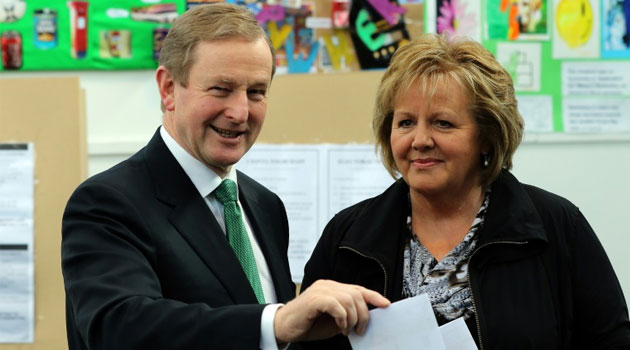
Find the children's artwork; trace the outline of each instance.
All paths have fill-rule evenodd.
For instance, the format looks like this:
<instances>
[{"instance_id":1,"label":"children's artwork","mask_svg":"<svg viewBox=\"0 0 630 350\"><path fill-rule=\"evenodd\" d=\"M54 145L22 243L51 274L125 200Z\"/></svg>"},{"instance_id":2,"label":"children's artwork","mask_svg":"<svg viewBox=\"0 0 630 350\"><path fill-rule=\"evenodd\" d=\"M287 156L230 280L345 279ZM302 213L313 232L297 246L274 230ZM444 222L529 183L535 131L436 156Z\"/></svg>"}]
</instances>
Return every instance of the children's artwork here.
<instances>
[{"instance_id":1,"label":"children's artwork","mask_svg":"<svg viewBox=\"0 0 630 350\"><path fill-rule=\"evenodd\" d=\"M527 91L535 92L540 90L541 82L541 45L538 43L521 43L506 42L497 44L497 59L508 72L511 76L513 80L516 92Z\"/></svg>"},{"instance_id":2,"label":"children's artwork","mask_svg":"<svg viewBox=\"0 0 630 350\"><path fill-rule=\"evenodd\" d=\"M350 11L350 33L361 69L383 68L387 67L392 56L397 48L409 41L409 35L405 26L404 18L405 8L398 6L397 1L381 0L353 0Z\"/></svg>"},{"instance_id":3,"label":"children's artwork","mask_svg":"<svg viewBox=\"0 0 630 350\"><path fill-rule=\"evenodd\" d=\"M553 58L595 58L599 57L600 45L599 5L597 0L554 0L555 16L553 35Z\"/></svg>"},{"instance_id":4,"label":"children's artwork","mask_svg":"<svg viewBox=\"0 0 630 350\"><path fill-rule=\"evenodd\" d=\"M545 40L549 38L549 15L548 0L488 0L486 3L486 14L488 25L488 31L487 35L489 39L516 40Z\"/></svg>"},{"instance_id":5,"label":"children's artwork","mask_svg":"<svg viewBox=\"0 0 630 350\"><path fill-rule=\"evenodd\" d=\"M602 37L601 54L603 58L630 58L630 1L626 0L603 0L601 21L602 23Z\"/></svg>"},{"instance_id":6,"label":"children's artwork","mask_svg":"<svg viewBox=\"0 0 630 350\"><path fill-rule=\"evenodd\" d=\"M430 32L444 33L449 36L466 36L475 40L481 42L481 6L479 0L436 0L436 15L435 19L429 18L427 20L430 26L436 26L434 30L430 27Z\"/></svg>"},{"instance_id":7,"label":"children's artwork","mask_svg":"<svg viewBox=\"0 0 630 350\"><path fill-rule=\"evenodd\" d=\"M348 71L355 60L356 55L351 43L350 37L347 31L343 30L335 30L331 33L323 34L320 39L320 51L319 64L323 71Z\"/></svg>"},{"instance_id":8,"label":"children's artwork","mask_svg":"<svg viewBox=\"0 0 630 350\"><path fill-rule=\"evenodd\" d=\"M314 5L303 2L299 8L287 7L280 5L269 5L263 3L260 11L256 15L259 23L265 27L270 37L276 53L276 65L278 73L307 73L316 71L316 67L315 63L318 52L318 41L314 35L314 29L306 27L306 19L313 14Z\"/></svg>"}]
</instances>

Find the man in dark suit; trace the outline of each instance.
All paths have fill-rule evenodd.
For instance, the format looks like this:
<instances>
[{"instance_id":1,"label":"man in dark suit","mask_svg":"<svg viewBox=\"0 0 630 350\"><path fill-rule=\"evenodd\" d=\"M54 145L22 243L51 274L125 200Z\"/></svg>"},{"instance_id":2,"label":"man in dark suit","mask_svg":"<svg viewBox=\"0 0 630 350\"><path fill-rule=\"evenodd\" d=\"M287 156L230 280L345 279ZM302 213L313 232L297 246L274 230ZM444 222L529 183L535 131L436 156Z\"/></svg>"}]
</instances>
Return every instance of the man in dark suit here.
<instances>
[{"instance_id":1,"label":"man in dark suit","mask_svg":"<svg viewBox=\"0 0 630 350\"><path fill-rule=\"evenodd\" d=\"M389 302L377 293L355 286L323 280L296 298L287 260L288 224L284 207L279 197L232 166L250 149L259 133L266 113L267 92L274 72L273 47L251 13L243 7L225 4L212 4L193 8L178 18L164 42L156 75L163 112L163 125L144 148L127 160L81 184L70 198L63 217L62 261L67 307L67 330L70 349L161 349L274 348L289 342L327 337L352 330L362 332L369 316L366 303L385 307ZM237 188L238 202L224 203L223 189L231 182ZM247 255L235 247L233 232L240 232ZM236 231L229 206L238 217Z\"/></svg>"}]
</instances>

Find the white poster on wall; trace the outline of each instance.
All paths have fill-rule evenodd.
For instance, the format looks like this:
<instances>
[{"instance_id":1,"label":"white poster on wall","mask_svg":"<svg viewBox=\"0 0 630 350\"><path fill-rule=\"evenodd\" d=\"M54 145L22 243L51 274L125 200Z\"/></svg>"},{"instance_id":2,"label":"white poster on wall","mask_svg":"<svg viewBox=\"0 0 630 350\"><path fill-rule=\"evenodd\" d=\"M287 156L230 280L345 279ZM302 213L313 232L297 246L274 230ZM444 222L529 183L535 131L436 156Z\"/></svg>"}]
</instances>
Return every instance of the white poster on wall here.
<instances>
[{"instance_id":1,"label":"white poster on wall","mask_svg":"<svg viewBox=\"0 0 630 350\"><path fill-rule=\"evenodd\" d=\"M630 116L628 112L630 108L630 62L612 61L604 65L594 62L562 62L562 88L563 94L562 111L564 128L565 132L582 133L615 133L630 132Z\"/></svg>"},{"instance_id":2,"label":"white poster on wall","mask_svg":"<svg viewBox=\"0 0 630 350\"><path fill-rule=\"evenodd\" d=\"M285 145L255 144L236 166L237 169L252 177L278 195L285 205L289 222L290 239L288 256L293 280L298 283L302 281L304 267L314 248L326 224L339 210L365 199L379 194L394 182L393 178L385 170L375 152L373 145L336 145L328 144L306 145Z\"/></svg>"},{"instance_id":3,"label":"white poster on wall","mask_svg":"<svg viewBox=\"0 0 630 350\"><path fill-rule=\"evenodd\" d=\"M553 110L552 95L516 95L518 103L518 109L525 122L525 133L549 133L554 131L553 120Z\"/></svg>"},{"instance_id":4,"label":"white poster on wall","mask_svg":"<svg viewBox=\"0 0 630 350\"><path fill-rule=\"evenodd\" d=\"M33 144L0 144L0 212L0 343L30 343L34 341L34 270L33 253L34 161Z\"/></svg>"},{"instance_id":5,"label":"white poster on wall","mask_svg":"<svg viewBox=\"0 0 630 350\"><path fill-rule=\"evenodd\" d=\"M538 43L497 43L497 59L508 72L513 79L514 87L517 92L524 91L538 92L541 87L541 45Z\"/></svg>"}]
</instances>

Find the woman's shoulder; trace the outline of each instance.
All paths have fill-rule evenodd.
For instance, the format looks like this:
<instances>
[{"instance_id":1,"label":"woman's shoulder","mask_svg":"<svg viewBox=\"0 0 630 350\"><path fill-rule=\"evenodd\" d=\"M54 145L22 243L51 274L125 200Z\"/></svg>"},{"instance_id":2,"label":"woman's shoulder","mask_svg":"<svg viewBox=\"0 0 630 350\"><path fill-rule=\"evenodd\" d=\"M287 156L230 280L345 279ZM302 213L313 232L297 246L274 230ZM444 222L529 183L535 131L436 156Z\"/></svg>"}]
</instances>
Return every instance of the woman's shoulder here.
<instances>
[{"instance_id":1,"label":"woman's shoulder","mask_svg":"<svg viewBox=\"0 0 630 350\"><path fill-rule=\"evenodd\" d=\"M525 191L538 211L538 213L542 215L547 213L553 215L569 214L574 215L578 213L579 211L578 207L566 198L536 186L527 184L522 184Z\"/></svg>"},{"instance_id":2,"label":"woman's shoulder","mask_svg":"<svg viewBox=\"0 0 630 350\"><path fill-rule=\"evenodd\" d=\"M500 176L493 188L493 192L496 188L502 195L498 195L499 203L508 204L504 202L512 202L516 201L519 205L527 207L532 204L540 214L547 213L558 214L564 212L577 212L578 208L569 200L562 196L536 186L522 182L508 171L504 171Z\"/></svg>"},{"instance_id":3,"label":"woman's shoulder","mask_svg":"<svg viewBox=\"0 0 630 350\"><path fill-rule=\"evenodd\" d=\"M566 198L536 186L528 184L522 184L523 187L532 201L536 208L551 211L574 211L578 210L576 205Z\"/></svg>"}]
</instances>

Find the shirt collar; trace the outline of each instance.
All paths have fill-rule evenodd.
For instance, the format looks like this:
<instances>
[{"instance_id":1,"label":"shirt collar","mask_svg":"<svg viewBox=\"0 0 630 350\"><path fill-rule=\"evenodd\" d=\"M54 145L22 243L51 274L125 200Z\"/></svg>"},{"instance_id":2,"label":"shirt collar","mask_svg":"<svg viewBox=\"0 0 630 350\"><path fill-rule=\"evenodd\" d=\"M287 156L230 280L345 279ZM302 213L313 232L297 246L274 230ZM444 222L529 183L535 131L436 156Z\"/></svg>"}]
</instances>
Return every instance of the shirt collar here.
<instances>
[{"instance_id":1,"label":"shirt collar","mask_svg":"<svg viewBox=\"0 0 630 350\"><path fill-rule=\"evenodd\" d=\"M217 174L203 163L187 152L166 130L163 126L160 129L160 134L167 147L173 155L176 160L190 179L202 197L206 197L216 189L223 179ZM233 181L237 184L237 196L238 194L238 187L236 169L232 166L226 175L224 179L229 179Z\"/></svg>"}]
</instances>

